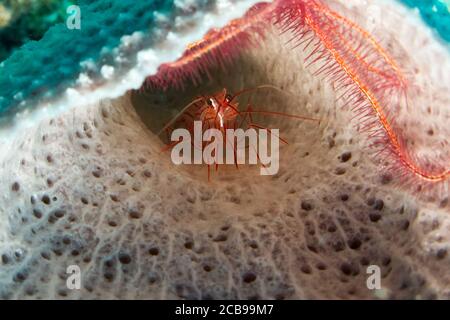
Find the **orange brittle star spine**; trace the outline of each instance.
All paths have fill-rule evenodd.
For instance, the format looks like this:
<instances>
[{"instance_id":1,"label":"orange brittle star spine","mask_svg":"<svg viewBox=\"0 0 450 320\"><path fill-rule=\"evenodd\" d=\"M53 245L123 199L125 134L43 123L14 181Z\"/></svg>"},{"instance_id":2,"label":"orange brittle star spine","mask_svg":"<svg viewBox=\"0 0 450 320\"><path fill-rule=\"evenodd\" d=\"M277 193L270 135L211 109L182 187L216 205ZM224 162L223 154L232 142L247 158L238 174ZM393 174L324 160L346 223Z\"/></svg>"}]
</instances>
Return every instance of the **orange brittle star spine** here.
<instances>
[{"instance_id":1,"label":"orange brittle star spine","mask_svg":"<svg viewBox=\"0 0 450 320\"><path fill-rule=\"evenodd\" d=\"M328 38L311 17L305 16L305 22L310 27L333 57L336 62L340 65L342 69L355 84L368 100L370 103L388 137L394 152L399 158L401 162L415 174L426 180L435 182L447 179L450 175L450 170L445 170L438 174L430 174L417 166L408 160L404 153L396 135L393 129L390 125L388 119L383 110L383 108L368 86L359 78L357 74L345 61L334 47ZM383 50L386 61L392 61ZM389 64L394 67L397 72L399 72L395 64L396 63ZM375 43L377 48L381 48L382 47Z\"/></svg>"},{"instance_id":2,"label":"orange brittle star spine","mask_svg":"<svg viewBox=\"0 0 450 320\"><path fill-rule=\"evenodd\" d=\"M251 11L242 18L234 20L222 29L211 31L201 40L188 46L184 55L176 61L165 65L160 74L153 79L157 85L163 85L169 78L175 84L184 78L197 79L211 64L229 62L234 53L241 51L253 33L263 34L268 22L275 16L277 25L281 21L284 31L293 31L294 38L307 38L300 43L307 42L305 49L316 39L316 47L307 59L314 56L313 63L329 58L330 60L319 69L318 74L326 70L334 77L333 83L342 82L342 86L336 90L349 87L343 95L351 97L349 102L356 101L354 109L360 108L359 114L368 112L367 117L372 123L365 123L363 127L376 126L379 131L380 140L376 142L395 157L395 162L399 163L415 176L431 182L444 181L450 177L450 170L439 164L430 166L430 170L426 169L428 164L422 163L408 153L394 127L395 121L389 115L391 106L384 94L391 88L393 94L403 93L405 98L408 82L399 65L375 38L355 22L330 9L322 0L276 0L271 4L265 3ZM334 66L329 68L329 62Z\"/></svg>"},{"instance_id":3,"label":"orange brittle star spine","mask_svg":"<svg viewBox=\"0 0 450 320\"><path fill-rule=\"evenodd\" d=\"M200 58L207 53L219 47L224 43L236 37L250 28L260 21L262 21L272 10L272 6L267 5L263 10L255 14L246 16L246 17L234 20L229 23L219 32L210 32L205 35L204 38L188 45L186 50L191 53L182 57L178 60L167 65L170 67L177 68L191 63L195 60Z\"/></svg>"},{"instance_id":4,"label":"orange brittle star spine","mask_svg":"<svg viewBox=\"0 0 450 320\"><path fill-rule=\"evenodd\" d=\"M389 55L379 43L374 39L372 35L358 25L352 21L340 15L336 12L331 10L324 9L325 14L333 17L340 20L351 28L355 30L361 34L364 38L368 40L377 51L383 58L386 62L393 70L398 78L399 78L402 85L406 85L406 81L400 69L397 64ZM366 61L363 61L368 67L372 71L382 74L382 71L372 66L368 65ZM355 56L359 59L364 60L356 52Z\"/></svg>"}]
</instances>

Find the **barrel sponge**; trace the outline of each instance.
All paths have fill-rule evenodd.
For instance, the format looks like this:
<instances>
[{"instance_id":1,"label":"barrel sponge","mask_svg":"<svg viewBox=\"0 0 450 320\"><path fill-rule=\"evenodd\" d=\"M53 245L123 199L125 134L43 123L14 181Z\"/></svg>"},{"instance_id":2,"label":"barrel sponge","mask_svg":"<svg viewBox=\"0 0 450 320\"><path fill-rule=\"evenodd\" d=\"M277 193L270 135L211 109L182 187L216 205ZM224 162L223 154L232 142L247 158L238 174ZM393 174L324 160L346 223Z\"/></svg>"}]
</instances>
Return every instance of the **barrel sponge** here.
<instances>
[{"instance_id":1,"label":"barrel sponge","mask_svg":"<svg viewBox=\"0 0 450 320\"><path fill-rule=\"evenodd\" d=\"M7 144L1 145L0 162L1 197L0 204L0 298L59 299L99 298L184 299L294 299L449 298L450 225L448 200L438 203L423 200L395 185L392 177L384 176L362 147L364 142L356 129L349 125L352 115L349 110L336 109L334 89L308 72L303 64L305 53L293 50L285 45L286 38L270 32L261 48L247 52L226 70L217 70L213 81L183 92L176 90L129 93L119 98L80 106L57 115L51 115L28 130L21 131ZM294 122L284 119L268 119L268 125L277 125L290 144L280 149L280 172L272 177L260 177L258 168L243 166L237 171L234 167L222 168L208 183L205 166L174 166L167 154L161 152L162 142L154 133L153 120L160 120L171 101L177 106L183 97L218 87L237 88L263 82L276 85L296 94L276 97L267 93L255 95L253 103L291 113L313 114L324 119L319 126L304 122ZM404 13L398 4L391 2L383 7L385 24L394 27L402 46L418 55L417 77L432 83L449 83L449 74L441 71L450 66L450 61L443 48L433 40L421 25L403 19ZM435 111L448 105L448 92L433 88L434 103L430 114L418 107L415 114L419 119L435 116ZM81 289L72 291L66 284L68 277L67 266L78 265L81 271ZM367 267L377 265L381 272L381 290L367 288ZM365 19L365 6L360 1L348 0L346 4ZM426 129L413 131L418 138L429 138ZM428 63L439 56L442 65ZM422 51L425 40L431 45ZM434 117L435 121L442 122L442 117Z\"/></svg>"}]
</instances>

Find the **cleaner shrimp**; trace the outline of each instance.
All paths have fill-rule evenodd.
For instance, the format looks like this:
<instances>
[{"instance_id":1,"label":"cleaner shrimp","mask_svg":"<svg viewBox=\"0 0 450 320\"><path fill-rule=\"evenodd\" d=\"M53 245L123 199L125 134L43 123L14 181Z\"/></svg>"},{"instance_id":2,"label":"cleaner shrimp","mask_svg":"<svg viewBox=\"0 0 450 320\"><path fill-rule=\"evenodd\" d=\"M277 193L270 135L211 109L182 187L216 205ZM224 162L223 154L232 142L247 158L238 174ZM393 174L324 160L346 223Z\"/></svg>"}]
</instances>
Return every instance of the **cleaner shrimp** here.
<instances>
[{"instance_id":1,"label":"cleaner shrimp","mask_svg":"<svg viewBox=\"0 0 450 320\"><path fill-rule=\"evenodd\" d=\"M226 88L214 94L201 96L195 99L188 104L159 131L158 136L166 132L168 136L169 143L163 148L163 152L167 151L173 148L182 141L171 141L170 136L175 129L181 127L188 130L191 135L195 134L195 122L201 122L201 134L205 133L208 129L215 129L221 132L224 140L223 145L232 144L234 155L234 165L239 168L238 164L236 144L234 140L230 141L227 129L231 129L235 130L244 128L246 129L251 128L257 130L264 130L268 135L273 136L284 144L288 144L287 140L276 134L271 129L254 122L253 115L272 116L289 118L299 120L313 121L320 124L320 120L315 118L273 111L259 110L255 110L248 98L246 110L239 110L239 103L236 99L241 95L263 89L270 89L289 94L281 89L271 85L262 85L257 87L248 89L244 89L234 94L229 93ZM202 149L213 142L209 141L203 141L201 145L195 145L191 141L192 147ZM211 171L211 165L208 163L208 181L210 181ZM254 151L258 160L260 160L260 156L256 148ZM218 164L216 161L215 166L216 171L218 171ZM265 166L261 161L261 166Z\"/></svg>"}]
</instances>

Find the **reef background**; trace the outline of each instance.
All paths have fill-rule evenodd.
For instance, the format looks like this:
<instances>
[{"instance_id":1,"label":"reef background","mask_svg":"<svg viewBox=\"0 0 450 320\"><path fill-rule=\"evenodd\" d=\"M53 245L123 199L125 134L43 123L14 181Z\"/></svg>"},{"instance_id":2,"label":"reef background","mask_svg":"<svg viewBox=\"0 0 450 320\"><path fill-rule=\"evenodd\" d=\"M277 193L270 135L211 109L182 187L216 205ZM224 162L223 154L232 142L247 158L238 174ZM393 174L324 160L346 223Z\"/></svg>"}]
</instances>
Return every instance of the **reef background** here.
<instances>
[{"instance_id":1,"label":"reef background","mask_svg":"<svg viewBox=\"0 0 450 320\"><path fill-rule=\"evenodd\" d=\"M162 144L136 112L132 94L126 93L117 98L88 103L76 98L77 105L64 104L60 113L49 113L39 120L33 119L28 130L18 130L0 145L0 180L4 183L0 198L0 297L38 299L119 298L168 299L216 299L381 298L449 298L450 227L448 200L440 203L425 202L394 184L369 158L363 147L365 142L350 124L352 114L347 110L335 110L335 95L331 87L316 79L304 69L302 51L294 53L275 32L260 49L247 52L229 72L217 72L214 85L238 88L259 81L285 87L301 96L300 102L263 97L259 99L288 112L325 115L327 120L316 130L306 123L277 122L291 143L282 150L283 163L280 174L262 182L252 169L221 171L214 188L206 181L204 168L175 168L168 157L160 153ZM391 45L400 45L412 52L417 63L416 78L432 89L416 97L419 107L409 114L407 126L414 129L412 139L428 141L442 132L436 130L432 138L427 132L428 125L445 124L443 115L449 104L448 90L450 61L447 51L421 22L407 16L411 12L397 2L387 1L381 4L387 34L393 34ZM176 91L150 94L148 104L157 116L181 95ZM366 267L371 264L381 266L383 290L369 291L366 286ZM79 264L83 275L82 290L68 291L66 266ZM363 26L367 21L367 10L361 1L348 0L345 4ZM32 61L27 45L13 55L15 60ZM144 50L133 39L125 38L130 53ZM75 45L60 53L69 64ZM51 42L48 32L38 44ZM85 92L98 92L101 88L88 86ZM433 101L430 115L426 109L431 96ZM38 72L41 60L37 59L37 65L29 71ZM156 64L169 56L156 56ZM210 9L196 15L196 22ZM115 77L101 81L120 82ZM12 68L8 58L4 68ZM22 108L32 108L35 103L29 103ZM206 31L204 26L193 38ZM185 7L180 11L192 15ZM36 80L47 77L40 73ZM127 89L135 85L126 82ZM3 80L8 74L0 73Z\"/></svg>"},{"instance_id":2,"label":"reef background","mask_svg":"<svg viewBox=\"0 0 450 320\"><path fill-rule=\"evenodd\" d=\"M66 8L73 4L77 4L77 1L63 0L5 0L0 2L0 62L8 58L15 49L30 41L36 41L40 40L48 29L55 24L64 22L67 16L66 12Z\"/></svg>"}]
</instances>

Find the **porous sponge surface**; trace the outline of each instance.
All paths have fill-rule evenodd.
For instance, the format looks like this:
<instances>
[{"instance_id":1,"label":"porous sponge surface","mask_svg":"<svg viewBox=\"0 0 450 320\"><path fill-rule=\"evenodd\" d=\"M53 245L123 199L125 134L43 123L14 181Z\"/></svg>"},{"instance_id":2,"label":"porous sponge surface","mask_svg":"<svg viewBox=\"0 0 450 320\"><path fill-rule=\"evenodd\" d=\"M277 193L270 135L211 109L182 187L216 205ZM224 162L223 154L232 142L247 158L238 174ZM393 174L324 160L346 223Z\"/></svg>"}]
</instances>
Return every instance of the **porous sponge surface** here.
<instances>
[{"instance_id":1,"label":"porous sponge surface","mask_svg":"<svg viewBox=\"0 0 450 320\"><path fill-rule=\"evenodd\" d=\"M2 163L2 177L7 189L2 200L0 294L2 298L41 298L74 299L80 298L217 299L380 298L445 297L448 280L447 237L438 242L432 239L448 227L448 221L442 217L446 209L429 210L406 194L399 192L381 177L360 150L352 131L345 129L317 128L307 124L285 124L283 132L291 146L282 150L282 167L279 175L263 180L255 169L220 168L222 174L207 183L206 168L175 168L167 154L162 154L159 139L147 129L133 110L128 96L113 102L105 102L46 121L15 142L16 148ZM366 267L374 264L381 268L383 292L371 291L366 288ZM71 265L80 266L83 287L79 290L68 290L66 269ZM328 89L316 84L300 104L310 103L311 110L319 106L321 97Z\"/></svg>"}]
</instances>

